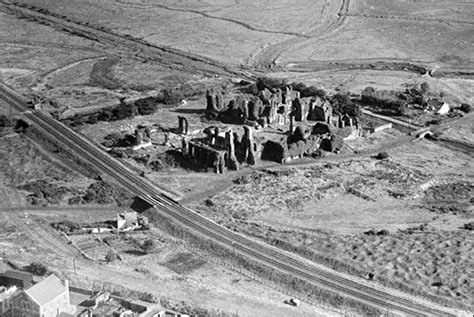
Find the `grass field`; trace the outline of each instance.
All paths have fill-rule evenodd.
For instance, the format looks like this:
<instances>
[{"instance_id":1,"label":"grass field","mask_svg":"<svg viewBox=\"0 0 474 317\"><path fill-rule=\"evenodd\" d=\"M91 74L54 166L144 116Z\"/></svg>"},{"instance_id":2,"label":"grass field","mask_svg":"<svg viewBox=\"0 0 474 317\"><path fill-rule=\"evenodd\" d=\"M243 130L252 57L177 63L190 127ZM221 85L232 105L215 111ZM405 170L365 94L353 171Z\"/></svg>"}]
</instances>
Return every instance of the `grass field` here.
<instances>
[{"instance_id":1,"label":"grass field","mask_svg":"<svg viewBox=\"0 0 474 317\"><path fill-rule=\"evenodd\" d=\"M68 2L45 0L38 1L20 0L95 25L104 25L117 32L144 39L150 42L200 54L228 63L239 64L253 63L252 59L257 55L277 56L281 62L293 61L373 58L400 58L430 61L461 65L472 62L472 57L469 53L473 40L472 2L455 2L431 1L428 8L423 1L327 1L323 0L290 2L246 1L233 2L169 1L160 4L154 1L76 1L72 4ZM270 50L278 53L268 54ZM185 32L192 28L194 32Z\"/></svg>"}]
</instances>

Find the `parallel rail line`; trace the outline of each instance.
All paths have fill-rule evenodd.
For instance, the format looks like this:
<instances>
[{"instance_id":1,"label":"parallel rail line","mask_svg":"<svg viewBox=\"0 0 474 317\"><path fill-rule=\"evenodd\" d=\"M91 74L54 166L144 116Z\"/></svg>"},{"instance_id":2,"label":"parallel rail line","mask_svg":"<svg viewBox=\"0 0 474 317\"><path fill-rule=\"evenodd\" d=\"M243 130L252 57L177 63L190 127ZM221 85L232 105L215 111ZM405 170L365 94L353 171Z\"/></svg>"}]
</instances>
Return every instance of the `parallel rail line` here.
<instances>
[{"instance_id":1,"label":"parallel rail line","mask_svg":"<svg viewBox=\"0 0 474 317\"><path fill-rule=\"evenodd\" d=\"M27 101L0 85L0 97L8 102L25 116L31 122L69 148L96 168L112 177L123 187L144 200L178 223L234 251L263 265L306 281L318 287L338 293L355 300L381 309L406 315L427 316L458 316L451 309L392 294L349 279L327 269L323 269L307 261L303 260L270 246L250 239L225 228L195 212L181 205L168 196L166 192L153 186L144 179L133 173L122 164L105 153L84 137L77 134L72 130L54 119L48 114L41 111L29 110Z\"/></svg>"}]
</instances>

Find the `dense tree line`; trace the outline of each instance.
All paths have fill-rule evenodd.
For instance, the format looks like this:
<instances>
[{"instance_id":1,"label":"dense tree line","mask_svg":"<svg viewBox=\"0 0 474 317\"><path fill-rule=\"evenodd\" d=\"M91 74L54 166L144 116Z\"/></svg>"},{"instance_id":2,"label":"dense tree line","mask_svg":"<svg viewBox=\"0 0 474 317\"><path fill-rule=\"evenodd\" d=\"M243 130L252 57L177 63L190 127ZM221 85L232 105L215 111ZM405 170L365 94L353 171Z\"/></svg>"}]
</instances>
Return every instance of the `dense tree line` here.
<instances>
[{"instance_id":1,"label":"dense tree line","mask_svg":"<svg viewBox=\"0 0 474 317\"><path fill-rule=\"evenodd\" d=\"M363 90L361 97L361 103L369 105L376 106L382 109L390 112L396 115L401 115L405 114L406 110L406 105L408 101L407 96L396 91L390 90L377 90L370 86Z\"/></svg>"}]
</instances>

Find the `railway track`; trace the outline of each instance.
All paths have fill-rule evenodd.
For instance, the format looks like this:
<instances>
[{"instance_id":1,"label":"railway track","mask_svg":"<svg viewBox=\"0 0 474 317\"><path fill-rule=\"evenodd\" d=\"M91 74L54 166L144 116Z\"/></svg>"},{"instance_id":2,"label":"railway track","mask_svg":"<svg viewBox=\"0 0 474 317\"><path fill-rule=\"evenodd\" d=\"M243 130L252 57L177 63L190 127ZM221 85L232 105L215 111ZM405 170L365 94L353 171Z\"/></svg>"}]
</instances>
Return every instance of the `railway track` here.
<instances>
[{"instance_id":1,"label":"railway track","mask_svg":"<svg viewBox=\"0 0 474 317\"><path fill-rule=\"evenodd\" d=\"M318 287L323 288L355 300L378 308L399 314L413 316L455 316L459 314L450 309L439 306L433 303L426 303L407 296L397 295L354 281L326 268L320 267L310 262L265 244L250 239L225 228L174 201L165 191L158 189L144 179L130 171L122 164L98 148L90 141L54 119L48 114L41 111L28 110L28 101L7 88L0 86L0 96L23 114L25 118L47 134L59 141L79 156L89 162L96 168L114 178L119 184L151 205L171 219L209 239L222 245L245 257L281 272L301 279Z\"/></svg>"}]
</instances>

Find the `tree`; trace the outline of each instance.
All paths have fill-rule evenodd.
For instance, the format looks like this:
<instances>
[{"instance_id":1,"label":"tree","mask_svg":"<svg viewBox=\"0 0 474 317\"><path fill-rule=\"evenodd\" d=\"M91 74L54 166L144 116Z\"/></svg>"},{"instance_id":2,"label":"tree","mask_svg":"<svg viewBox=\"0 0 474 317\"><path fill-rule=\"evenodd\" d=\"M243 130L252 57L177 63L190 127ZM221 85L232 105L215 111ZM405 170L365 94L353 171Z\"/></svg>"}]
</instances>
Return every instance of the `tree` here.
<instances>
[{"instance_id":1,"label":"tree","mask_svg":"<svg viewBox=\"0 0 474 317\"><path fill-rule=\"evenodd\" d=\"M50 272L48 268L43 264L39 262L34 262L32 263L26 267L26 270L35 275L39 276L43 276L49 273Z\"/></svg>"},{"instance_id":2,"label":"tree","mask_svg":"<svg viewBox=\"0 0 474 317\"><path fill-rule=\"evenodd\" d=\"M276 78L265 77L261 77L259 78L258 78L256 83L258 90L262 90L266 88L271 90L273 88L279 88L284 89L287 84L286 80L284 80Z\"/></svg>"},{"instance_id":3,"label":"tree","mask_svg":"<svg viewBox=\"0 0 474 317\"><path fill-rule=\"evenodd\" d=\"M133 117L137 114L137 110L135 106L136 105L129 105L122 103L112 111L114 121L115 120L119 120L128 118Z\"/></svg>"},{"instance_id":4,"label":"tree","mask_svg":"<svg viewBox=\"0 0 474 317\"><path fill-rule=\"evenodd\" d=\"M147 98L139 100L134 104L137 106L138 113L141 115L148 115L154 113L157 109L158 108L156 102L153 98Z\"/></svg>"},{"instance_id":5,"label":"tree","mask_svg":"<svg viewBox=\"0 0 474 317\"><path fill-rule=\"evenodd\" d=\"M294 83L290 83L292 84L290 85L292 89L297 91L302 92L306 89L309 88L302 82L298 82L300 83L292 82Z\"/></svg>"},{"instance_id":6,"label":"tree","mask_svg":"<svg viewBox=\"0 0 474 317\"><path fill-rule=\"evenodd\" d=\"M148 253L152 252L156 247L156 243L152 239L148 239L143 242L142 247L143 250Z\"/></svg>"},{"instance_id":7,"label":"tree","mask_svg":"<svg viewBox=\"0 0 474 317\"><path fill-rule=\"evenodd\" d=\"M117 254L114 250L110 250L105 257L105 260L109 263L111 263L117 260L118 259L118 255Z\"/></svg>"},{"instance_id":8,"label":"tree","mask_svg":"<svg viewBox=\"0 0 474 317\"><path fill-rule=\"evenodd\" d=\"M389 154L386 152L381 152L377 154L376 159L382 160L385 159L389 158Z\"/></svg>"},{"instance_id":9,"label":"tree","mask_svg":"<svg viewBox=\"0 0 474 317\"><path fill-rule=\"evenodd\" d=\"M465 113L469 113L471 110L471 106L469 104L463 103L460 108L460 110L464 112Z\"/></svg>"},{"instance_id":10,"label":"tree","mask_svg":"<svg viewBox=\"0 0 474 317\"><path fill-rule=\"evenodd\" d=\"M169 105L177 104L178 103L185 98L183 93L180 90L176 89L163 89L162 92L162 103Z\"/></svg>"},{"instance_id":11,"label":"tree","mask_svg":"<svg viewBox=\"0 0 474 317\"><path fill-rule=\"evenodd\" d=\"M108 109L105 109L99 113L98 118L99 121L111 121L113 116L112 111Z\"/></svg>"},{"instance_id":12,"label":"tree","mask_svg":"<svg viewBox=\"0 0 474 317\"><path fill-rule=\"evenodd\" d=\"M333 109L334 113L339 114L346 114L353 117L360 117L362 114L362 112L359 105L355 104L347 94L343 94L339 93L335 95L334 95L331 100L331 104L333 105Z\"/></svg>"},{"instance_id":13,"label":"tree","mask_svg":"<svg viewBox=\"0 0 474 317\"><path fill-rule=\"evenodd\" d=\"M429 84L426 82L422 82L424 83L421 83L420 87L422 94L423 94L427 93L430 88Z\"/></svg>"},{"instance_id":14,"label":"tree","mask_svg":"<svg viewBox=\"0 0 474 317\"><path fill-rule=\"evenodd\" d=\"M325 99L327 96L326 92L322 89L320 89L314 86L309 86L301 91L301 97L319 97L323 99Z\"/></svg>"},{"instance_id":15,"label":"tree","mask_svg":"<svg viewBox=\"0 0 474 317\"><path fill-rule=\"evenodd\" d=\"M349 96L347 94L337 93L332 98L332 102L334 105L339 106L352 105L353 103Z\"/></svg>"}]
</instances>

